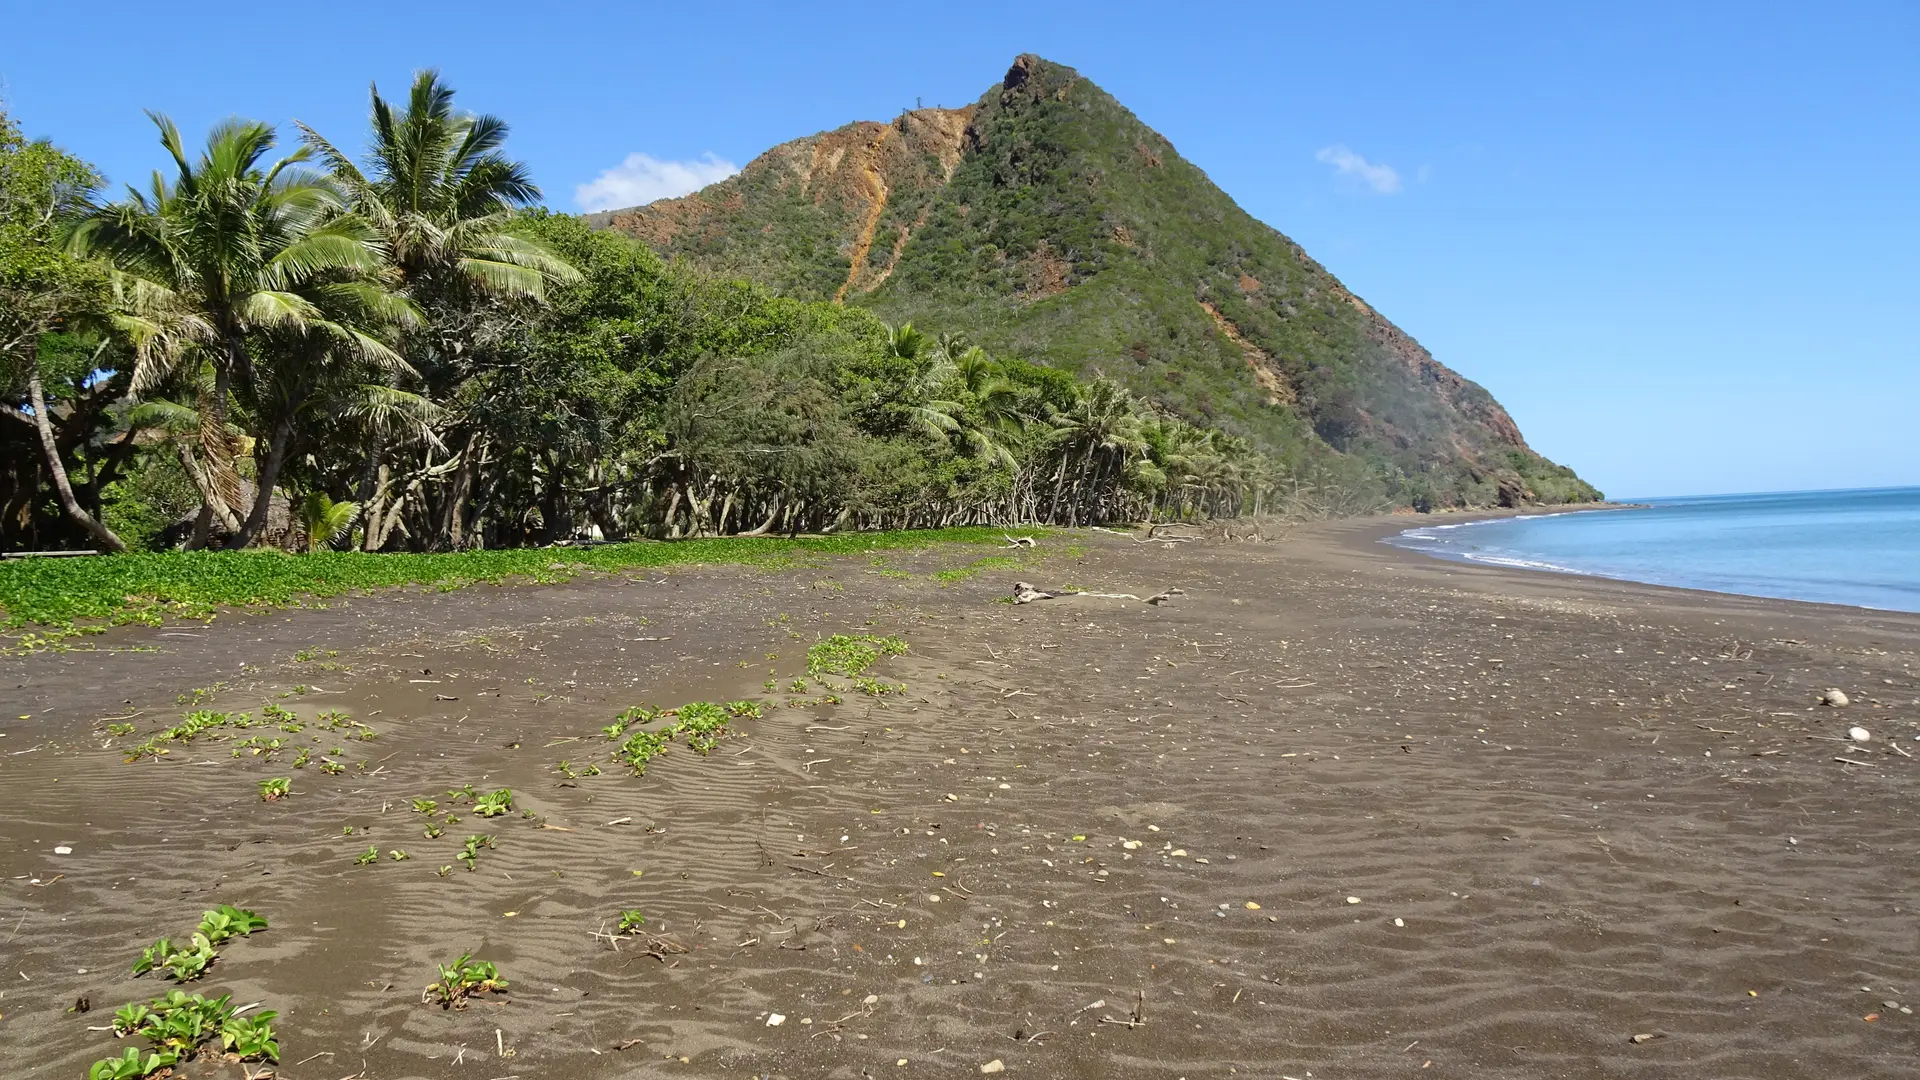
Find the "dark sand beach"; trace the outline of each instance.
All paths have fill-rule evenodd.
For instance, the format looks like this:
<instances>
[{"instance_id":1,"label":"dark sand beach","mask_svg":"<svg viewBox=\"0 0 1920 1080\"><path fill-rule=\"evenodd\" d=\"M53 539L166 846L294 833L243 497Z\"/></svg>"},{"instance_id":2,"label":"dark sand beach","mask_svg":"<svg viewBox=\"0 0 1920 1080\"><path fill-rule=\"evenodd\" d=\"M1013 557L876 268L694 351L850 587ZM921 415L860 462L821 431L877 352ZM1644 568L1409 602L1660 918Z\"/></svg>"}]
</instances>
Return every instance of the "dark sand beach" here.
<instances>
[{"instance_id":1,"label":"dark sand beach","mask_svg":"<svg viewBox=\"0 0 1920 1080\"><path fill-rule=\"evenodd\" d=\"M1051 534L1025 563L942 584L931 575L982 556L962 547L772 572L722 568L341 599L323 609L223 614L211 624L119 629L91 640L102 650L0 657L0 1052L7 1077L74 1077L123 1046L104 1030L114 1008L170 988L128 966L156 936L184 937L216 902L257 909L272 928L229 944L196 989L278 1011L283 1078L963 1077L992 1064L1021 1077L1909 1078L1920 1065L1920 819L1920 618L1449 564L1378 544L1402 519L1303 526L1281 541L1142 544L1111 533ZM751 698L774 704L703 758L678 745L636 779L609 761L600 728L629 705ZM310 724L266 758L200 740L157 761L123 764L121 747L177 722L198 687L201 707L258 712L271 701ZM912 650L873 669L905 693L786 707L808 644L830 633L899 634ZM430 840L409 801L466 785L512 788L522 815L466 819ZM511 992L448 1011L421 1002L435 965L467 952L498 963ZM999 602L1014 580L1144 596L1178 585L1171 604L1077 597L1013 607ZM345 751L340 775L288 768L296 744ZM343 710L378 733L365 742L311 726L320 710ZM626 908L644 910L652 940L606 935ZM478 831L498 838L468 872L453 856ZM258 780L291 776L293 796L263 803ZM195 1063L186 1075L242 1077L241 1065ZM1827 686L1851 695L1843 710L1815 704ZM108 738L108 720L136 724L138 737ZM605 772L564 779L559 760Z\"/></svg>"}]
</instances>

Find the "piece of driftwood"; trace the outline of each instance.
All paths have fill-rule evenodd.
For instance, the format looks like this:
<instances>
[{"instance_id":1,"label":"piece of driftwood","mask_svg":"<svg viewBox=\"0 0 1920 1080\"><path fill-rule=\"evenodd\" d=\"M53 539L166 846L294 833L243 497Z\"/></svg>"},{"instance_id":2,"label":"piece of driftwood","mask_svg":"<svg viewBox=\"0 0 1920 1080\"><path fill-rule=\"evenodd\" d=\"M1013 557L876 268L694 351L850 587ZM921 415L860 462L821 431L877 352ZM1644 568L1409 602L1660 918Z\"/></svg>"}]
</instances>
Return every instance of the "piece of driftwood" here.
<instances>
[{"instance_id":1,"label":"piece of driftwood","mask_svg":"<svg viewBox=\"0 0 1920 1080\"><path fill-rule=\"evenodd\" d=\"M1044 591L1027 582L1014 582L1012 600L1016 605L1071 596L1083 596L1095 598L1131 600L1157 606L1170 602L1173 597L1186 595L1180 587L1170 587L1146 597L1130 594L1087 592L1075 590Z\"/></svg>"}]
</instances>

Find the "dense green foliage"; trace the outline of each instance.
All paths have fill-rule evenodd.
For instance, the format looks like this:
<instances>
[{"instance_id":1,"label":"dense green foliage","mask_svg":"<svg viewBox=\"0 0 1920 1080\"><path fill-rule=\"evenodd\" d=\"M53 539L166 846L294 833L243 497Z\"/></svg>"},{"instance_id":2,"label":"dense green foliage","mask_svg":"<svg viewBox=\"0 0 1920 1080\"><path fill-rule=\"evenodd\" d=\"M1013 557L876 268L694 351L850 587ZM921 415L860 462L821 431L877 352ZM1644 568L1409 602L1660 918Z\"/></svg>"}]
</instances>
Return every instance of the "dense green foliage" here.
<instances>
[{"instance_id":1,"label":"dense green foliage","mask_svg":"<svg viewBox=\"0 0 1920 1080\"><path fill-rule=\"evenodd\" d=\"M290 152L269 125L237 119L218 124L195 151L166 117L153 115L167 162L148 187L106 202L91 168L0 118L0 284L9 461L1 482L0 549L274 547L290 551L439 552L523 547L573 539L673 538L1024 523L1076 524L1291 509L1311 513L1592 498L1590 487L1532 453L1488 394L1439 365L1277 234L1251 219L1118 104L1069 70L1024 57L1004 84L965 112L929 110L833 132L733 181L657 243L761 281L716 276L693 259L667 262L625 233L545 211L498 118L461 112L437 74L421 72L402 101L372 95L366 147L358 153L303 125Z\"/></svg>"},{"instance_id":2,"label":"dense green foliage","mask_svg":"<svg viewBox=\"0 0 1920 1080\"><path fill-rule=\"evenodd\" d=\"M1077 374L1100 373L1186 420L1243 439L1280 476L1347 493L1360 503L1378 499L1422 507L1589 500L1599 494L1571 473L1528 450L1510 418L1484 389L1450 371L1356 297L1290 240L1247 214L1158 134L1073 69L1022 56L1005 79L963 114L929 110L904 113L891 125L856 125L775 149L733 178L697 196L596 218L718 272L742 273L805 297L844 296L884 317L966 329L975 341L998 354L1034 356ZM860 238L868 210L877 206L869 243Z\"/></svg>"},{"instance_id":3,"label":"dense green foliage","mask_svg":"<svg viewBox=\"0 0 1920 1080\"><path fill-rule=\"evenodd\" d=\"M938 543L1003 543L999 528L971 528L854 534L794 539L725 537L671 543L629 542L566 550L505 549L436 554L372 554L331 551L296 557L279 553L210 551L133 554L102 559L25 559L0 562L0 611L7 625L63 625L78 619L150 621L164 615L208 617L218 605L283 605L360 590L401 585L426 585L446 589L515 577L544 582L564 580L583 570L609 571L708 563L765 565L818 556L921 549Z\"/></svg>"},{"instance_id":4,"label":"dense green foliage","mask_svg":"<svg viewBox=\"0 0 1920 1080\"><path fill-rule=\"evenodd\" d=\"M0 423L0 538L13 528L34 533L43 519L111 550L121 542L99 523L102 492L131 457L129 440L93 442L92 436L109 404L125 391L127 379L99 373L113 343L82 332L105 319L109 304L106 275L100 266L71 256L60 243L62 224L80 209L100 181L92 167L43 140L26 141L15 121L0 108L0 400L11 423Z\"/></svg>"},{"instance_id":5,"label":"dense green foliage","mask_svg":"<svg viewBox=\"0 0 1920 1080\"><path fill-rule=\"evenodd\" d=\"M424 72L399 104L373 94L369 147L359 159L302 125L303 145L277 159L272 128L238 119L217 126L196 154L163 116L154 118L173 172L115 202L99 202L86 172L65 204L43 215L42 250L111 287L89 298L84 334L56 321L29 338L62 389L45 410L15 398L14 418L52 416L68 434L54 461L85 474L61 524L39 471L20 484L35 507L0 523L4 546L250 547L423 552L520 547L574 538L683 537L1042 522L1076 523L1237 511L1271 502L1283 478L1242 442L1174 418L1109 381L985 352L959 332L932 337L905 323L891 327L863 308L779 295L762 286L668 265L633 239L538 209L523 167L504 155L505 124L456 111L445 83Z\"/></svg>"}]
</instances>

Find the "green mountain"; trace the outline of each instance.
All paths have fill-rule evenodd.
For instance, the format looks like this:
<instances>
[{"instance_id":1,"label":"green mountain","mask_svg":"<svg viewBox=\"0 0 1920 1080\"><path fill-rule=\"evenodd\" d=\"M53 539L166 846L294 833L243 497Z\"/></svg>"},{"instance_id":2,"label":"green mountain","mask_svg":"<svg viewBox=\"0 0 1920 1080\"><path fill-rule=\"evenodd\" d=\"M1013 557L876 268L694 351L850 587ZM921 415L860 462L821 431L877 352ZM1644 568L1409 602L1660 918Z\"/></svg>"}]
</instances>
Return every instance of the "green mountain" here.
<instances>
[{"instance_id":1,"label":"green mountain","mask_svg":"<svg viewBox=\"0 0 1920 1080\"><path fill-rule=\"evenodd\" d=\"M913 109L889 123L865 121L784 144L757 157L739 175L685 197L590 216L591 225L627 232L664 253L720 274L743 276L792 295L866 306L890 321L912 320L926 330L964 332L989 350L1083 372L1098 370L1187 417L1247 438L1305 478L1379 485L1389 497L1418 506L1556 503L1598 498L1589 484L1530 450L1511 418L1486 390L1445 366L1280 233L1249 215L1132 113L1071 68L1023 54L998 85L965 109Z\"/></svg>"}]
</instances>

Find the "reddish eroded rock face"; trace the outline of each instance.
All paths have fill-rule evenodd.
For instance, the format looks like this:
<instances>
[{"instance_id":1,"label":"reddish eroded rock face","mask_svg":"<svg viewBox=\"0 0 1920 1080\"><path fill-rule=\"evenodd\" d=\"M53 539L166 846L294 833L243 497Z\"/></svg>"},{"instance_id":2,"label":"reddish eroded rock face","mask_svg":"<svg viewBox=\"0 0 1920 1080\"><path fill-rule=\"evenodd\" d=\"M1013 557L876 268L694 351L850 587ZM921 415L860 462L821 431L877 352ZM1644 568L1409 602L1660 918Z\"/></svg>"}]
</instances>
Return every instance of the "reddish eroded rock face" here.
<instances>
[{"instance_id":1,"label":"reddish eroded rock face","mask_svg":"<svg viewBox=\"0 0 1920 1080\"><path fill-rule=\"evenodd\" d=\"M784 144L759 156L737 176L693 195L595 218L715 274L746 277L794 297L866 305L886 321L936 320L964 307L983 325L934 327L968 331L987 349L1087 373L1120 356L1128 387L1191 421L1228 426L1286 459L1354 455L1405 478L1423 506L1489 505L1540 484L1546 502L1598 497L1589 486L1533 454L1511 416L1482 388L1439 361L1286 236L1247 214L1163 138L1076 71L1027 53L970 107L907 110L890 121L865 121ZM1229 342L1247 362L1221 365Z\"/></svg>"},{"instance_id":2,"label":"reddish eroded rock face","mask_svg":"<svg viewBox=\"0 0 1920 1080\"><path fill-rule=\"evenodd\" d=\"M1437 396L1465 420L1485 430L1502 444L1521 449L1529 449L1520 430L1505 409L1484 390L1437 360L1419 343L1355 298L1354 303L1366 310L1370 318L1369 335L1388 348L1414 377L1434 390Z\"/></svg>"},{"instance_id":3,"label":"reddish eroded rock face","mask_svg":"<svg viewBox=\"0 0 1920 1080\"><path fill-rule=\"evenodd\" d=\"M859 121L835 130L790 141L770 149L750 161L738 175L686 196L587 215L591 224L624 232L655 246L663 246L710 218L737 213L747 207L747 190L759 183L804 195L817 205L838 201L844 209L864 205L868 198L861 174L868 170L878 170L896 186L904 180L927 181L910 175L917 171L934 172L933 183L941 183L961 159L963 135L973 107L956 109L931 108L908 111L892 122ZM937 163L936 170L924 170L916 159L925 157Z\"/></svg>"}]
</instances>

